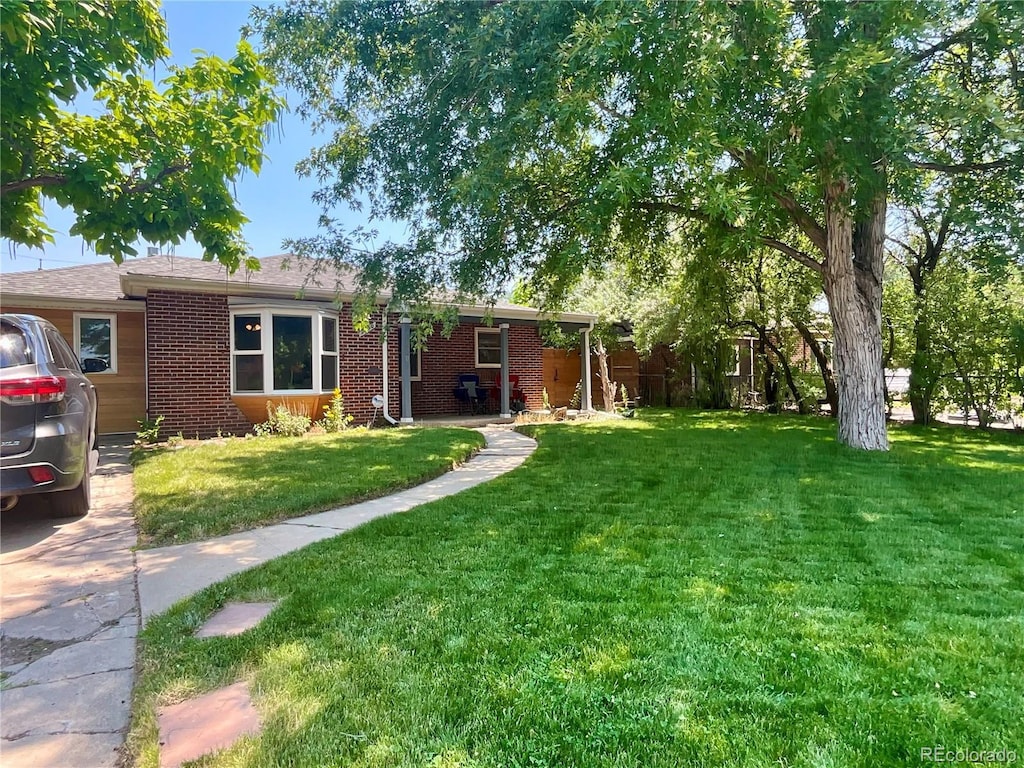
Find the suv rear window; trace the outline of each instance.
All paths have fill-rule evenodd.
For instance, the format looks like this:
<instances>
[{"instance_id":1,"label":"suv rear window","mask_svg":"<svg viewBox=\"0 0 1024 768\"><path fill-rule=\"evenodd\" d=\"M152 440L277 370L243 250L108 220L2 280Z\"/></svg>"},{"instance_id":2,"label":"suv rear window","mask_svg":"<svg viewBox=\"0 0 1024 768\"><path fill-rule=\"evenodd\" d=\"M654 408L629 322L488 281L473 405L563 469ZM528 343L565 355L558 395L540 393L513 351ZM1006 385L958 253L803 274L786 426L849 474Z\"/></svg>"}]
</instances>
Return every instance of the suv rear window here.
<instances>
[{"instance_id":1,"label":"suv rear window","mask_svg":"<svg viewBox=\"0 0 1024 768\"><path fill-rule=\"evenodd\" d=\"M32 363L32 356L28 341L23 331L15 325L7 321L1 321L0 326L0 368L8 368Z\"/></svg>"},{"instance_id":2,"label":"suv rear window","mask_svg":"<svg viewBox=\"0 0 1024 768\"><path fill-rule=\"evenodd\" d=\"M57 331L52 329L47 328L45 332L46 336L54 362L58 368L80 372L80 368L76 357L67 344Z\"/></svg>"}]
</instances>

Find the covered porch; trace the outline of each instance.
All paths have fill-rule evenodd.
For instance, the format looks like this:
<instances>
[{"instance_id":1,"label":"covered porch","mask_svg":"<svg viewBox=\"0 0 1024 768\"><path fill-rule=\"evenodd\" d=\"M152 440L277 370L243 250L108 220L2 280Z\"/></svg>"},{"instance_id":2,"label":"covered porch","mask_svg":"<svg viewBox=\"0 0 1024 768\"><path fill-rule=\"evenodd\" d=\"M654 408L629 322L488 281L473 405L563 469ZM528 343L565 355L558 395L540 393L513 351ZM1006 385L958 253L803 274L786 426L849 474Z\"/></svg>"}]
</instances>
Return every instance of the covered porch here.
<instances>
[{"instance_id":1,"label":"covered porch","mask_svg":"<svg viewBox=\"0 0 1024 768\"><path fill-rule=\"evenodd\" d=\"M518 410L542 408L543 392L543 343L540 333L541 322L555 322L565 332L579 332L581 352L589 350L594 317L590 315L565 313L553 317L525 307L502 305L489 310L483 307L460 307L459 324L449 338L441 335L439 325L418 349L414 341L413 319L405 313L397 317L397 368L397 396L400 423L411 424L422 420L480 418L487 424L496 421L510 422ZM592 410L591 378L589 369L582 377L580 411ZM590 354L582 354L583 359L589 362Z\"/></svg>"}]
</instances>

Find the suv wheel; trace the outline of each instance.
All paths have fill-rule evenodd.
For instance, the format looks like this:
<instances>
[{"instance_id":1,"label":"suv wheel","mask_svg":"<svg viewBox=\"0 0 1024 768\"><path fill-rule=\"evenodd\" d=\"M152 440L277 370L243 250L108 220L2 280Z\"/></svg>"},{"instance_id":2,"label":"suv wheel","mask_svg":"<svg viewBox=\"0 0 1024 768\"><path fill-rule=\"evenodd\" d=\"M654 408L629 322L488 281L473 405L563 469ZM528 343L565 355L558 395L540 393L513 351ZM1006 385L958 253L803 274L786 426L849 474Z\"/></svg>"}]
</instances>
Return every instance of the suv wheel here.
<instances>
[{"instance_id":1,"label":"suv wheel","mask_svg":"<svg viewBox=\"0 0 1024 768\"><path fill-rule=\"evenodd\" d=\"M87 469L79 486L73 489L50 493L49 498L51 516L55 518L78 517L86 515L90 508L91 498L90 476Z\"/></svg>"}]
</instances>

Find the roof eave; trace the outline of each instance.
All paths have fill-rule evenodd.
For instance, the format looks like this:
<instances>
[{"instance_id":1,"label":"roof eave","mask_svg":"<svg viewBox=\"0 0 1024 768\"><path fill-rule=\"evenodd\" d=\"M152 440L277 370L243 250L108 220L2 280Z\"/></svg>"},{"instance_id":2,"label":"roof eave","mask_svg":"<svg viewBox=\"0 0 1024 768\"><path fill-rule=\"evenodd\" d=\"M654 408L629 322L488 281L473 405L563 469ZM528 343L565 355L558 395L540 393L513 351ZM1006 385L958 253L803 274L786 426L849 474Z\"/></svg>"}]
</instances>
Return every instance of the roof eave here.
<instances>
[{"instance_id":1,"label":"roof eave","mask_svg":"<svg viewBox=\"0 0 1024 768\"><path fill-rule=\"evenodd\" d=\"M293 286L279 286L262 283L242 283L217 280L136 274L129 273L120 276L121 289L128 297L145 298L150 290L162 290L186 292L196 292L229 296L269 297L350 302L357 298L354 292L311 287L300 289ZM526 307L499 307L460 304L455 306L460 315L471 317L490 317L497 321L505 320L548 321L582 327L592 327L597 316L582 313L562 312L550 313ZM391 298L385 295L380 297L380 301L385 303Z\"/></svg>"},{"instance_id":2,"label":"roof eave","mask_svg":"<svg viewBox=\"0 0 1024 768\"><path fill-rule=\"evenodd\" d=\"M457 309L460 315L470 317L491 317L494 321L509 320L549 321L561 324L579 325L583 327L590 327L596 320L596 316L584 313L562 312L548 312L528 307L495 307L476 305L457 305Z\"/></svg>"},{"instance_id":3,"label":"roof eave","mask_svg":"<svg viewBox=\"0 0 1024 768\"><path fill-rule=\"evenodd\" d=\"M301 288L255 283L241 283L218 280L147 275L130 273L120 276L121 289L128 297L145 298L150 290L163 290L183 292L193 292L231 296L276 297L293 299L298 298L333 301L351 301L355 298L353 293L315 287Z\"/></svg>"},{"instance_id":4,"label":"roof eave","mask_svg":"<svg viewBox=\"0 0 1024 768\"><path fill-rule=\"evenodd\" d=\"M145 312L145 303L126 296L115 299L109 299L49 296L3 291L1 304L5 307L35 307L57 309L109 311Z\"/></svg>"}]
</instances>

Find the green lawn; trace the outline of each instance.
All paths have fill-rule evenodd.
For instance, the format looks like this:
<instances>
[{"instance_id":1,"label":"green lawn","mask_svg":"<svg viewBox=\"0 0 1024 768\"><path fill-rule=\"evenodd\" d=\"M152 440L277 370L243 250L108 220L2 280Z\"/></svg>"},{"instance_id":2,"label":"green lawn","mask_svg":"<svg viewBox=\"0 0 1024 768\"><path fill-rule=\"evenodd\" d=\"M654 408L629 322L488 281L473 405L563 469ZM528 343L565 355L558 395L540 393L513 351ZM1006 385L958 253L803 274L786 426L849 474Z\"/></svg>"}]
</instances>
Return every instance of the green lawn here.
<instances>
[{"instance_id":1,"label":"green lawn","mask_svg":"<svg viewBox=\"0 0 1024 768\"><path fill-rule=\"evenodd\" d=\"M662 411L626 421L534 427L541 446L521 469L467 492L366 526L232 578L152 622L142 635L141 672L131 743L143 767L157 765L153 708L241 678L249 679L266 724L264 733L202 763L206 766L419 766L477 768L628 766L834 766L838 768L919 765L921 747L1024 750L1024 441L1018 435L970 433L950 428L895 430L890 454L860 454L835 445L833 424L815 419ZM191 632L227 599L279 597L282 603L261 626L236 638L196 641Z\"/></svg>"},{"instance_id":2,"label":"green lawn","mask_svg":"<svg viewBox=\"0 0 1024 768\"><path fill-rule=\"evenodd\" d=\"M390 493L442 474L483 446L484 440L479 432L455 428L438 429L357 430L336 434L293 438L271 437L210 442L175 450L136 453L134 475L136 516L143 544L159 545L207 538Z\"/></svg>"}]
</instances>

